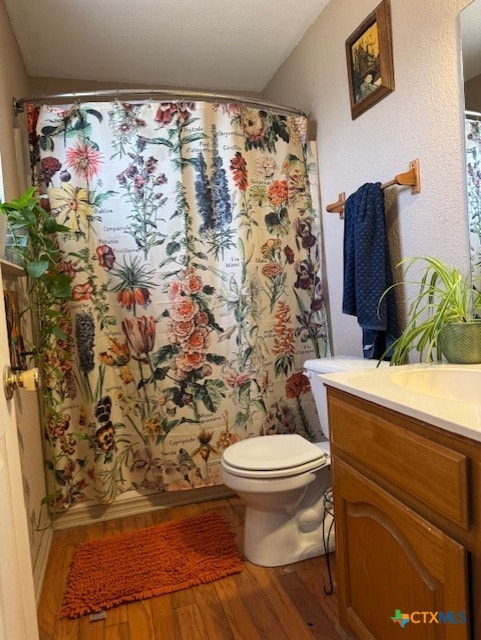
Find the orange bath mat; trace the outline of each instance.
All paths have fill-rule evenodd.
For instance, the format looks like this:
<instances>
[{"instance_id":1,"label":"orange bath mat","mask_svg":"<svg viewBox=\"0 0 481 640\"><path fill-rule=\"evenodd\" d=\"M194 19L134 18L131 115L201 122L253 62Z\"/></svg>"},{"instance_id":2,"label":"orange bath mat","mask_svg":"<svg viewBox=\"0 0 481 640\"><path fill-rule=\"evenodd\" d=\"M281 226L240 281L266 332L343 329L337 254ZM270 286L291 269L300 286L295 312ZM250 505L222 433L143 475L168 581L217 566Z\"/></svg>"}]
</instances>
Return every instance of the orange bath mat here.
<instances>
[{"instance_id":1,"label":"orange bath mat","mask_svg":"<svg viewBox=\"0 0 481 640\"><path fill-rule=\"evenodd\" d=\"M217 512L210 512L203 515L136 530L126 533L85 542L77 546L71 563L67 586L59 616L72 618L110 608L120 604L166 594L192 586L214 581L242 570L242 561L232 533L227 524Z\"/></svg>"}]
</instances>

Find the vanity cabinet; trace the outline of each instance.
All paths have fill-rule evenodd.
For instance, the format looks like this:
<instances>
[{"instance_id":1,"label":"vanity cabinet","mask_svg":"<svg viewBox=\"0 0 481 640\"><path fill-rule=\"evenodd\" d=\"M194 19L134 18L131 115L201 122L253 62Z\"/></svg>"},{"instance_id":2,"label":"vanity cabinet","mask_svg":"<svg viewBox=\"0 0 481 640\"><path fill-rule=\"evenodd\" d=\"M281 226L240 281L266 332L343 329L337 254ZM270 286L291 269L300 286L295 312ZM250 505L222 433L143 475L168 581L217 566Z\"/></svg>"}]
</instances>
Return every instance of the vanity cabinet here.
<instances>
[{"instance_id":1,"label":"vanity cabinet","mask_svg":"<svg viewBox=\"0 0 481 640\"><path fill-rule=\"evenodd\" d=\"M346 638L385 640L407 639L412 640L477 640L481 638L481 534L480 511L481 474L481 444L477 442L328 386L336 539L340 633ZM403 626L391 618L402 618L402 614L410 614L410 621Z\"/></svg>"}]
</instances>

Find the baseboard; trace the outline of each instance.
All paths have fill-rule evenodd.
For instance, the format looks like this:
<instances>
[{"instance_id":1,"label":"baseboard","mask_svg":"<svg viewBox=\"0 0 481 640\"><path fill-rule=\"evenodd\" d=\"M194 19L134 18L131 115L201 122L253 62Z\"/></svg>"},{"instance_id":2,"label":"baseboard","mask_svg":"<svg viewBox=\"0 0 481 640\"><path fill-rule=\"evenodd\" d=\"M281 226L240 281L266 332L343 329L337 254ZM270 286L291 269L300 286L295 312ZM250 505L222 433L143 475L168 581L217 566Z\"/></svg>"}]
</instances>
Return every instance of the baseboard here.
<instances>
[{"instance_id":1,"label":"baseboard","mask_svg":"<svg viewBox=\"0 0 481 640\"><path fill-rule=\"evenodd\" d=\"M83 503L76 505L64 513L55 516L53 524L54 530L61 530L73 527L86 525L101 521L130 516L164 508L170 508L183 505L230 497L236 495L224 485L216 485L216 486L183 491L158 493L149 495L134 495L130 492L118 496L114 502L106 505L100 505L96 503Z\"/></svg>"},{"instance_id":2,"label":"baseboard","mask_svg":"<svg viewBox=\"0 0 481 640\"><path fill-rule=\"evenodd\" d=\"M49 527L42 532L41 535L40 543L34 565L33 572L34 588L37 608L39 605L40 599L51 546L53 538L53 528Z\"/></svg>"}]
</instances>

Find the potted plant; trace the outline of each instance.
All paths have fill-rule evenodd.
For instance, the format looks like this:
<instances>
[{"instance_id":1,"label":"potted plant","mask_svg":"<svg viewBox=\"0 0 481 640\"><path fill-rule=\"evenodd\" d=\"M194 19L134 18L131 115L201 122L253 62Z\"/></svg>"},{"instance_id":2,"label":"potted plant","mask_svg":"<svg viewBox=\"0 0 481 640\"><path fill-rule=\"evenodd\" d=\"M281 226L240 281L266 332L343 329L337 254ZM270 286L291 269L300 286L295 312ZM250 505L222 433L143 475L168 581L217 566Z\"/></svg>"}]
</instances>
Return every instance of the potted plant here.
<instances>
[{"instance_id":1,"label":"potted plant","mask_svg":"<svg viewBox=\"0 0 481 640\"><path fill-rule=\"evenodd\" d=\"M13 241L9 248L15 258L25 268L28 278L28 291L30 307L35 311L39 322L37 338L39 351L48 343L51 335L60 339L65 338L60 329L60 321L63 317L61 305L72 296L72 277L62 270L62 254L57 242L57 234L70 232L69 228L59 224L52 218L47 210L40 205L43 196L39 196L35 188L31 186L17 199L13 199L7 202L0 202L0 211L7 219L9 233Z\"/></svg>"},{"instance_id":2,"label":"potted plant","mask_svg":"<svg viewBox=\"0 0 481 640\"><path fill-rule=\"evenodd\" d=\"M409 302L407 323L401 335L393 344L390 351L392 365L404 364L409 353L414 350L418 352L421 361L442 360L443 354L448 362L466 364L481 363L481 293L475 289L470 276L464 277L457 268L449 265L434 257L412 257L401 261L398 266L406 265L405 274L416 264L425 263L420 281L406 281L395 284L383 293L383 298L391 288L404 284L419 284L419 291Z\"/></svg>"},{"instance_id":3,"label":"potted plant","mask_svg":"<svg viewBox=\"0 0 481 640\"><path fill-rule=\"evenodd\" d=\"M18 198L0 204L0 215L4 215L7 219L11 242L9 249L13 258L25 269L27 276L27 284L28 306L23 312L31 311L33 342L31 352L40 373L42 404L42 418L49 445L53 447L49 435L48 424L58 413L58 400L55 393L56 384L63 375L61 368L57 366L57 359L52 356L59 344L66 351L69 337L64 331L68 318L66 314L66 302L72 298L72 277L65 268L64 258L57 241L57 233L71 233L70 228L59 224L41 204L43 197L39 195L34 187L28 189ZM54 478L56 473L55 455L51 455L46 465ZM45 497L41 503L46 504L54 500L56 496L52 494Z\"/></svg>"},{"instance_id":4,"label":"potted plant","mask_svg":"<svg viewBox=\"0 0 481 640\"><path fill-rule=\"evenodd\" d=\"M28 307L22 312L31 311L33 323L33 345L32 352L42 380L47 384L42 385L43 411L46 418L55 412L55 402L51 390L54 386L52 382L59 379L63 374L55 368L55 359L49 357L54 340L65 341L68 337L62 328L66 319L64 303L72 297L72 278L63 268L62 254L57 241L57 234L70 232L70 229L58 223L41 204L43 196L39 196L35 188L31 187L18 198L0 204L0 214L6 216L11 242L9 249L13 258L25 269L27 276Z\"/></svg>"}]
</instances>

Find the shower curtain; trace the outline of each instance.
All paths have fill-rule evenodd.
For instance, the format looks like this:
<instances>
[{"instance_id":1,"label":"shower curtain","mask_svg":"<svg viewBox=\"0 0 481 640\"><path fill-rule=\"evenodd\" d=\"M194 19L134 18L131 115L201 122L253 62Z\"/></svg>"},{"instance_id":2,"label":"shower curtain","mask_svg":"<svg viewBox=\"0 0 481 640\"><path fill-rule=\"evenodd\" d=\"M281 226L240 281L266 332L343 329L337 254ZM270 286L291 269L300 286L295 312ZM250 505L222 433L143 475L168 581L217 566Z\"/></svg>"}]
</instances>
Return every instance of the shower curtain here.
<instances>
[{"instance_id":1,"label":"shower curtain","mask_svg":"<svg viewBox=\"0 0 481 640\"><path fill-rule=\"evenodd\" d=\"M308 150L305 117L284 116L236 103L215 105L205 102L114 102L30 107L30 139L36 184L47 194L51 216L71 230L57 239L63 253L62 269L74 278L65 339L55 341L45 359L63 375L46 381L53 407L44 424L54 486L51 492L53 509L61 510L81 501L110 502L122 492L153 493L220 484L220 458L226 446L248 437L297 432L312 441L320 437L307 378L301 373L304 360L329 353L326 310L322 287L318 212L314 204L309 171L315 176L316 168Z\"/></svg>"},{"instance_id":2,"label":"shower curtain","mask_svg":"<svg viewBox=\"0 0 481 640\"><path fill-rule=\"evenodd\" d=\"M467 197L470 240L471 258L471 266L473 283L477 289L481 291L481 121L468 118L465 121L466 160L467 170Z\"/></svg>"}]
</instances>

